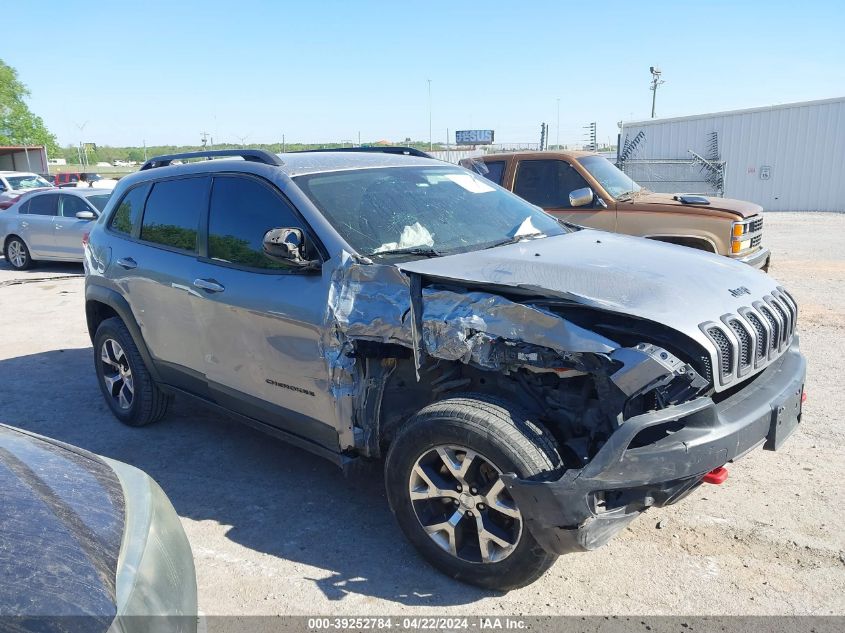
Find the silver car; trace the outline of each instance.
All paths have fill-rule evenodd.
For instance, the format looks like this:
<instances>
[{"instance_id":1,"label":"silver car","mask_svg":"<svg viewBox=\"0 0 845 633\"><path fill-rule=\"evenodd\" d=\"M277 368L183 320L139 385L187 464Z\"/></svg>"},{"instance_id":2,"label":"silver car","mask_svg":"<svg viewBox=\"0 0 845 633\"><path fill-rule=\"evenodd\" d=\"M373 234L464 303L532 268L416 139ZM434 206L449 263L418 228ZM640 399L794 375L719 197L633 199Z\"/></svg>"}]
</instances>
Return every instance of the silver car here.
<instances>
[{"instance_id":1,"label":"silver car","mask_svg":"<svg viewBox=\"0 0 845 633\"><path fill-rule=\"evenodd\" d=\"M111 194L111 190L90 188L77 190L59 189L37 191L23 196L7 210L0 212L0 238L6 260L15 269L22 270L31 267L34 261L43 260L81 262L83 257L82 239L90 228L90 222L98 218Z\"/></svg>"}]
</instances>

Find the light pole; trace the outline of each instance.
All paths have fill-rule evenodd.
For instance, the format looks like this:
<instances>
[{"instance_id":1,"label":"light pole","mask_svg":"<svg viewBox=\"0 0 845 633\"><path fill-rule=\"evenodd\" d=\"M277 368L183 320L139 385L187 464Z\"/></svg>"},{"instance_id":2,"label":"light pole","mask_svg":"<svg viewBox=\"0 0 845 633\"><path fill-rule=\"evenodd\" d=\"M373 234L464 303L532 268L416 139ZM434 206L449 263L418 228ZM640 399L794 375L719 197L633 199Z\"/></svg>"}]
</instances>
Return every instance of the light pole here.
<instances>
[{"instance_id":1,"label":"light pole","mask_svg":"<svg viewBox=\"0 0 845 633\"><path fill-rule=\"evenodd\" d=\"M433 148L432 133L432 110L431 87L431 79L427 79L428 87L428 99L429 121L429 148L430 152Z\"/></svg>"},{"instance_id":2,"label":"light pole","mask_svg":"<svg viewBox=\"0 0 845 633\"><path fill-rule=\"evenodd\" d=\"M78 151L80 162L83 166L87 165L87 152L84 148L82 137L84 129L88 121L86 121L81 124L82 125L75 123L75 125L78 129L80 134L80 138Z\"/></svg>"},{"instance_id":3,"label":"light pole","mask_svg":"<svg viewBox=\"0 0 845 633\"><path fill-rule=\"evenodd\" d=\"M650 71L652 75L652 80L650 88L652 90L653 94L651 118L655 118L656 106L656 95L658 86L666 82L660 79L662 71L656 66L651 66Z\"/></svg>"}]
</instances>

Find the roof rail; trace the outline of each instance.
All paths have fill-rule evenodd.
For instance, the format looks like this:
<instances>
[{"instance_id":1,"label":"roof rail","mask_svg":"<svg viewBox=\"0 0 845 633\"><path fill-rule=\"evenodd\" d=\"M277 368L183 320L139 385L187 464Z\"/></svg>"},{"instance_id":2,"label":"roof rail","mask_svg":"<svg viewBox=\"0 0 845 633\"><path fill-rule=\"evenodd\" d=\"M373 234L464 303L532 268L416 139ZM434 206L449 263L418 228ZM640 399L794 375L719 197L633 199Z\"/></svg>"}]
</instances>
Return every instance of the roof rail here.
<instances>
[{"instance_id":1,"label":"roof rail","mask_svg":"<svg viewBox=\"0 0 845 633\"><path fill-rule=\"evenodd\" d=\"M206 158L210 160L215 157L240 157L246 161L257 162L269 165L281 166L285 163L276 155L264 150L250 149L224 149L222 150L214 150L191 152L157 156L149 159L141 166L140 171L158 167L168 166L175 160L197 158Z\"/></svg>"},{"instance_id":2,"label":"roof rail","mask_svg":"<svg viewBox=\"0 0 845 633\"><path fill-rule=\"evenodd\" d=\"M359 152L382 153L403 155L434 159L434 157L427 153L413 147L399 146L361 146L357 147L351 147L320 149L301 150L290 153L328 152Z\"/></svg>"}]
</instances>

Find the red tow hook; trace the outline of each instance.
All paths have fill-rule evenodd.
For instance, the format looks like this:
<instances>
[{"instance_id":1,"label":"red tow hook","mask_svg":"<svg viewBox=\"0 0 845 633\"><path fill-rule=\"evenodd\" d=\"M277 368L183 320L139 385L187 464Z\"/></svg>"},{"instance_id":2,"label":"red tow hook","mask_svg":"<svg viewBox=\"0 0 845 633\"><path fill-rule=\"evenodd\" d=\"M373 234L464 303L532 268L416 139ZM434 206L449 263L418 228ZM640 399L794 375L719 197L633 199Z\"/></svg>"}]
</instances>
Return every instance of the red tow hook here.
<instances>
[{"instance_id":1,"label":"red tow hook","mask_svg":"<svg viewBox=\"0 0 845 633\"><path fill-rule=\"evenodd\" d=\"M723 467L717 467L705 475L702 480L704 484L705 483L717 485L722 484L728 477L728 470Z\"/></svg>"}]
</instances>

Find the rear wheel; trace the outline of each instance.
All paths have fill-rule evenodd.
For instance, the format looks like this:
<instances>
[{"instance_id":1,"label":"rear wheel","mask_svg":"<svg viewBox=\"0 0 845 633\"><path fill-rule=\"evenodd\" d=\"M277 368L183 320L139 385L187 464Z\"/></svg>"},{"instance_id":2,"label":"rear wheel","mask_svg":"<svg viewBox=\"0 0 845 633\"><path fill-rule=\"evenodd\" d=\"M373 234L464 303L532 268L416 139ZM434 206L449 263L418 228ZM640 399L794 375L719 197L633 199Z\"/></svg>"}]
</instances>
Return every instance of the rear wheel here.
<instances>
[{"instance_id":1,"label":"rear wheel","mask_svg":"<svg viewBox=\"0 0 845 633\"><path fill-rule=\"evenodd\" d=\"M386 460L386 485L390 505L404 533L430 563L452 577L490 589L509 590L529 584L541 576L557 558L540 547L526 528L524 517L499 476L512 471L522 478L550 475L559 471L560 459L554 441L547 430L509 403L477 394L468 394L429 405L415 415L393 441Z\"/></svg>"},{"instance_id":2,"label":"rear wheel","mask_svg":"<svg viewBox=\"0 0 845 633\"><path fill-rule=\"evenodd\" d=\"M95 364L99 384L106 402L114 415L122 422L130 426L142 426L155 422L164 416L171 400L155 383L145 365L140 353L123 321L118 318L110 318L103 321L98 327L94 338Z\"/></svg>"},{"instance_id":3,"label":"rear wheel","mask_svg":"<svg viewBox=\"0 0 845 633\"><path fill-rule=\"evenodd\" d=\"M33 262L30 255L28 248L22 239L17 236L12 236L6 242L4 250L4 255L8 263L17 270L24 270L30 268Z\"/></svg>"}]
</instances>

